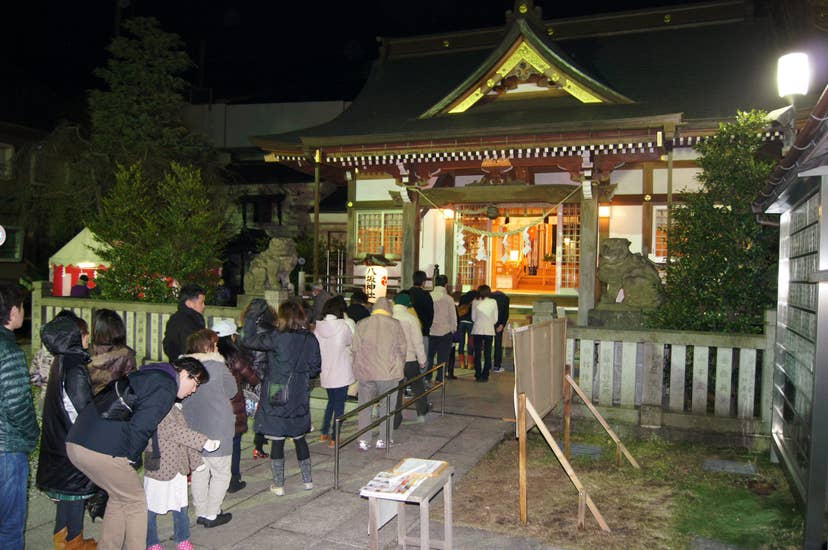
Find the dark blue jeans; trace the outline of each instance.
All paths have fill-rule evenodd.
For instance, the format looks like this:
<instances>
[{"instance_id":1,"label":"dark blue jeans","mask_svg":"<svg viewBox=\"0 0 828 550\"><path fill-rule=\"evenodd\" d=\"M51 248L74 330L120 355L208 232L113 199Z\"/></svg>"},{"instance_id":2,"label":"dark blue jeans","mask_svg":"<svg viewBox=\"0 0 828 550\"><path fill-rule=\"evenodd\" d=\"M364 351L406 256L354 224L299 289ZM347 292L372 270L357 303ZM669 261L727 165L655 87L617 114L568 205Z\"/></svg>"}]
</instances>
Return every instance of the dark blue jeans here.
<instances>
[{"instance_id":1,"label":"dark blue jeans","mask_svg":"<svg viewBox=\"0 0 828 550\"><path fill-rule=\"evenodd\" d=\"M328 400L324 415L321 431L322 434L330 434L332 439L336 440L335 425L335 419L345 413L344 412L348 386L334 388L326 388Z\"/></svg>"},{"instance_id":2,"label":"dark blue jeans","mask_svg":"<svg viewBox=\"0 0 828 550\"><path fill-rule=\"evenodd\" d=\"M474 343L473 342L473 337L471 333L473 327L473 323L469 321L460 321L459 326L460 335L459 336L459 341L458 352L460 355L469 354L469 355L473 354ZM466 343L468 343L468 349L466 349Z\"/></svg>"},{"instance_id":3,"label":"dark blue jeans","mask_svg":"<svg viewBox=\"0 0 828 550\"><path fill-rule=\"evenodd\" d=\"M0 452L0 548L14 550L22 550L24 546L24 533L27 511L27 488L29 469L28 457L26 453L10 452Z\"/></svg>"},{"instance_id":4,"label":"dark blue jeans","mask_svg":"<svg viewBox=\"0 0 828 550\"><path fill-rule=\"evenodd\" d=\"M178 543L182 542L190 538L189 518L188 513L188 507L184 507L177 511L172 511L174 531L174 540ZM148 510L147 547L160 543L157 531L156 520L157 514Z\"/></svg>"},{"instance_id":5,"label":"dark blue jeans","mask_svg":"<svg viewBox=\"0 0 828 550\"><path fill-rule=\"evenodd\" d=\"M474 335L474 358L475 378L479 380L488 380L489 375L492 365L492 348L493 336L487 335Z\"/></svg>"},{"instance_id":6,"label":"dark blue jeans","mask_svg":"<svg viewBox=\"0 0 828 550\"><path fill-rule=\"evenodd\" d=\"M231 462L231 479L241 480L240 466L241 444L242 432L234 435Z\"/></svg>"},{"instance_id":7,"label":"dark blue jeans","mask_svg":"<svg viewBox=\"0 0 828 550\"><path fill-rule=\"evenodd\" d=\"M72 540L82 534L86 500L59 500L56 504L56 517L54 531L56 533L64 528L67 528L66 540Z\"/></svg>"}]
</instances>

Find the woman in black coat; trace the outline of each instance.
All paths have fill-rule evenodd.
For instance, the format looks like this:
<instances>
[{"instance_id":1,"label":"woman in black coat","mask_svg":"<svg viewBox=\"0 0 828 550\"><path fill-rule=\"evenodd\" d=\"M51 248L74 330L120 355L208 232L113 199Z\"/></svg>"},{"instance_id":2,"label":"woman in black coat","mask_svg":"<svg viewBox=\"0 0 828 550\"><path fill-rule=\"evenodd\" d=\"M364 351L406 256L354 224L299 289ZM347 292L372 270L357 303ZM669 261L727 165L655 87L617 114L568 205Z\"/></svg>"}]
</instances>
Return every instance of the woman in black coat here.
<instances>
[{"instance_id":1,"label":"woman in black coat","mask_svg":"<svg viewBox=\"0 0 828 550\"><path fill-rule=\"evenodd\" d=\"M88 323L73 314L65 314L55 318L41 328L41 338L44 345L54 358L51 366L44 400L39 460L36 476L36 486L57 503L53 540L56 548L95 548L95 540L82 538L85 501L95 493L96 488L89 478L72 464L66 454L66 438L79 413L85 409L92 399L92 386L87 368L90 358L86 350L89 342Z\"/></svg>"},{"instance_id":2,"label":"woman in black coat","mask_svg":"<svg viewBox=\"0 0 828 550\"><path fill-rule=\"evenodd\" d=\"M171 362L146 365L127 376L134 396L131 416L124 420L105 419L101 417L94 404L87 407L79 414L67 437L66 452L71 462L97 485L108 492L109 498L104 516L99 545L103 548L121 549L125 544L127 550L145 550L147 531L147 503L143 485L136 471L140 466L141 456L153 432L171 409L176 399L184 399L196 391L198 385L208 380L210 376L200 361L190 357L183 357Z\"/></svg>"},{"instance_id":3,"label":"woman in black coat","mask_svg":"<svg viewBox=\"0 0 828 550\"><path fill-rule=\"evenodd\" d=\"M277 327L258 332L254 328L265 310L257 307L250 308L244 320L244 335L242 344L249 349L267 352L267 367L262 379L260 400L254 419L254 428L257 433L264 433L265 437L272 440L270 457L274 483L270 491L279 496L284 495L284 443L287 436L294 441L305 490L312 489L311 463L309 450L305 435L310 429L310 378L318 376L321 368L321 357L317 338L307 330L305 312L300 304L289 300L279 307ZM286 403L277 402L278 391L286 386L289 394Z\"/></svg>"}]
</instances>

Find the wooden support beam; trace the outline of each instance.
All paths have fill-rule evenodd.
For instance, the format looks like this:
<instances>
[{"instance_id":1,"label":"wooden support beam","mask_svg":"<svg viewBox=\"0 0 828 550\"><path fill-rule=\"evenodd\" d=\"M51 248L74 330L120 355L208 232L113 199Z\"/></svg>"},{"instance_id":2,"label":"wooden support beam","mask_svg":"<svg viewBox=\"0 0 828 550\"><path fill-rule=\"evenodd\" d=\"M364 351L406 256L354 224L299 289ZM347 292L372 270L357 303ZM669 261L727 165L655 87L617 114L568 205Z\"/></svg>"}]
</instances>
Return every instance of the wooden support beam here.
<instances>
[{"instance_id":1,"label":"wooden support beam","mask_svg":"<svg viewBox=\"0 0 828 550\"><path fill-rule=\"evenodd\" d=\"M590 411L612 439L616 443L618 451L623 454L634 468L640 469L640 466L615 433L595 407L583 391L568 373L564 378L575 391ZM620 465L620 456L619 463Z\"/></svg>"},{"instance_id":2,"label":"wooden support beam","mask_svg":"<svg viewBox=\"0 0 828 550\"><path fill-rule=\"evenodd\" d=\"M520 520L523 525L527 525L528 521L527 490L527 441L526 418L526 393L520 393L518 399L518 424L519 446L519 492Z\"/></svg>"},{"instance_id":3,"label":"wooden support beam","mask_svg":"<svg viewBox=\"0 0 828 550\"><path fill-rule=\"evenodd\" d=\"M554 453L575 487L579 494L579 526L583 528L583 522L581 516L582 500L590 511L603 531L609 532L611 531L599 510L586 491L583 485L578 478L576 473L551 434L540 416L534 408L530 401L526 399L526 409L534 421L547 443Z\"/></svg>"}]
</instances>

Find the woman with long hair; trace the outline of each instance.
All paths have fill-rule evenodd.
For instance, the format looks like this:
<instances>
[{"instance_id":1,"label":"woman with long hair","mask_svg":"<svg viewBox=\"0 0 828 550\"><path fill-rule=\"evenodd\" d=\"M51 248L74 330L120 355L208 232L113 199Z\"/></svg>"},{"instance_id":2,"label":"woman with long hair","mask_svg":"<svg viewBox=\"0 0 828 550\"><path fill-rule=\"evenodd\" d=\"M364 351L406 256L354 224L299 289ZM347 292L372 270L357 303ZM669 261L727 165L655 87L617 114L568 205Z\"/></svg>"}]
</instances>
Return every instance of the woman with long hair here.
<instances>
[{"instance_id":1,"label":"woman with long hair","mask_svg":"<svg viewBox=\"0 0 828 550\"><path fill-rule=\"evenodd\" d=\"M345 318L346 302L342 296L336 296L325 303L322 310L322 319L316 322L314 333L318 341L321 355L321 385L327 392L328 400L323 419L320 441L328 441L330 447L335 447L336 441L335 419L344 413L348 387L355 380L352 367L352 356L350 348L354 332L352 321Z\"/></svg>"},{"instance_id":2,"label":"woman with long hair","mask_svg":"<svg viewBox=\"0 0 828 550\"><path fill-rule=\"evenodd\" d=\"M90 404L93 395L92 386L86 365L90 359L86 350L89 342L88 324L70 312L57 317L41 328L41 340L53 358L44 397L39 460L36 477L37 487L57 503L53 540L56 549L95 549L97 544L91 539L83 539L83 529L85 501L95 493L96 489L90 478L73 465L66 453L66 438L78 415Z\"/></svg>"},{"instance_id":3,"label":"woman with long hair","mask_svg":"<svg viewBox=\"0 0 828 550\"><path fill-rule=\"evenodd\" d=\"M136 471L140 465L141 455L158 425L169 412L177 398L184 399L196 391L197 386L208 378L204 366L196 359L185 357L177 359L170 364L164 363L146 365L128 376L129 384L135 398L130 417L120 420L102 418L94 405L86 407L80 412L67 437L66 452L72 463L99 487L107 491L109 496L100 537L100 547L121 549L124 545L127 550L146 550L148 515L146 496L143 485Z\"/></svg>"},{"instance_id":4,"label":"woman with long hair","mask_svg":"<svg viewBox=\"0 0 828 550\"><path fill-rule=\"evenodd\" d=\"M273 477L271 492L279 496L284 495L285 471L284 445L286 436L293 440L305 490L313 489L310 454L305 435L310 431L310 378L318 376L321 366L319 345L315 336L308 331L305 312L298 302L288 301L279 306L277 328L264 327L263 333L254 329L268 306L262 299L256 304L248 310L244 323L243 345L247 348L266 352L267 361L266 370L262 379L260 401L255 415L254 426L257 433L263 433L271 442L271 466Z\"/></svg>"},{"instance_id":5,"label":"woman with long hair","mask_svg":"<svg viewBox=\"0 0 828 550\"><path fill-rule=\"evenodd\" d=\"M126 332L123 320L115 311L108 309L95 310L93 318L91 361L88 367L93 386L93 393L97 394L102 389L111 381L126 375L137 369L136 352L126 345Z\"/></svg>"},{"instance_id":6,"label":"woman with long hair","mask_svg":"<svg viewBox=\"0 0 828 550\"><path fill-rule=\"evenodd\" d=\"M246 334L250 332L261 333L271 330L275 327L277 315L275 310L263 299L255 299L250 301L243 311L240 318ZM253 350L246 347L243 340L240 346L243 352L251 358L252 366L259 379L263 379L267 366L267 354L263 351ZM270 455L264 450L265 439L264 434L256 431L254 435L254 445L253 456L254 460L261 458L266 460ZM257 408L261 389L260 384L251 386L251 390L256 399L256 408ZM254 321L252 325L244 325L245 321L249 316Z\"/></svg>"}]
</instances>

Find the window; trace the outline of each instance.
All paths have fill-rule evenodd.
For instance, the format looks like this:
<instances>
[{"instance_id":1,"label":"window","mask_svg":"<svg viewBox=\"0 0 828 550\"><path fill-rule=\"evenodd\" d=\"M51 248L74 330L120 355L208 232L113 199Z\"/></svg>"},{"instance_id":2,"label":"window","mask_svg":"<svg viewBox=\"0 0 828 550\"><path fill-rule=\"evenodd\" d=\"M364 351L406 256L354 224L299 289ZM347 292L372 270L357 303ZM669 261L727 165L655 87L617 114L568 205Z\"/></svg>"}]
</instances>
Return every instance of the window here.
<instances>
[{"instance_id":1,"label":"window","mask_svg":"<svg viewBox=\"0 0 828 550\"><path fill-rule=\"evenodd\" d=\"M391 257L400 257L402 253L402 242L403 232L401 211L362 211L356 213L356 256L362 256L369 254L376 254L383 250L385 255Z\"/></svg>"},{"instance_id":2,"label":"window","mask_svg":"<svg viewBox=\"0 0 828 550\"><path fill-rule=\"evenodd\" d=\"M563 204L559 212L559 227L561 247L560 275L558 279L560 288L578 289L579 284L580 240L580 204Z\"/></svg>"},{"instance_id":3,"label":"window","mask_svg":"<svg viewBox=\"0 0 828 550\"><path fill-rule=\"evenodd\" d=\"M18 262L22 260L23 244L23 230L19 227L7 227L1 226L5 234L5 241L0 247L0 262Z\"/></svg>"},{"instance_id":4,"label":"window","mask_svg":"<svg viewBox=\"0 0 828 550\"><path fill-rule=\"evenodd\" d=\"M667 233L668 211L666 206L653 206L653 216L654 220L653 227L653 256L656 261L665 261L667 256Z\"/></svg>"}]
</instances>

